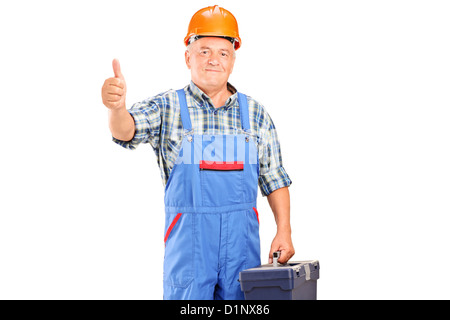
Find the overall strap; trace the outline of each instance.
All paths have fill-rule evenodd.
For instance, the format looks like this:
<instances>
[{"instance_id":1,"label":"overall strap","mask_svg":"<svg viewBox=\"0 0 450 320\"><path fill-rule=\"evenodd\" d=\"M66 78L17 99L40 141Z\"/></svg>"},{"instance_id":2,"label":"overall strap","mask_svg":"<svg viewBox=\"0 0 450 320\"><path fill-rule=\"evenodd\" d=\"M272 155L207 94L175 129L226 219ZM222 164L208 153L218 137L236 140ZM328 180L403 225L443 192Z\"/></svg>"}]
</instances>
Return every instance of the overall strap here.
<instances>
[{"instance_id":1,"label":"overall strap","mask_svg":"<svg viewBox=\"0 0 450 320\"><path fill-rule=\"evenodd\" d=\"M183 128L187 131L191 131L192 129L191 121L189 113L185 94L184 89L181 89L176 91L178 95L179 99L181 117Z\"/></svg>"},{"instance_id":2,"label":"overall strap","mask_svg":"<svg viewBox=\"0 0 450 320\"><path fill-rule=\"evenodd\" d=\"M246 95L238 92L238 99L240 112L240 116L242 127L245 132L250 131L249 114L248 106L247 97Z\"/></svg>"}]
</instances>

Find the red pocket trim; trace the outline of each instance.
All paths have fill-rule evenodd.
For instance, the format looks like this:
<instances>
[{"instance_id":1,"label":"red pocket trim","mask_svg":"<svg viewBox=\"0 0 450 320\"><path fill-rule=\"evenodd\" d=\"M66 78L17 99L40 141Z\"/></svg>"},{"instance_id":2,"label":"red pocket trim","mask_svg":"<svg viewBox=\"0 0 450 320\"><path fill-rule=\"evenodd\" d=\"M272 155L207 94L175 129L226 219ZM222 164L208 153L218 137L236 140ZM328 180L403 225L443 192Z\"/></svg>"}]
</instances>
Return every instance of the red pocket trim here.
<instances>
[{"instance_id":1,"label":"red pocket trim","mask_svg":"<svg viewBox=\"0 0 450 320\"><path fill-rule=\"evenodd\" d=\"M257 218L258 224L260 223L259 220L259 215L257 209L253 207L253 209L255 213Z\"/></svg>"},{"instance_id":2,"label":"red pocket trim","mask_svg":"<svg viewBox=\"0 0 450 320\"><path fill-rule=\"evenodd\" d=\"M209 161L201 160L199 163L200 169L205 170L213 170L226 171L239 170L243 170L244 168L244 162L242 161L231 161L227 162L219 161L218 162L214 161Z\"/></svg>"},{"instance_id":3,"label":"red pocket trim","mask_svg":"<svg viewBox=\"0 0 450 320\"><path fill-rule=\"evenodd\" d=\"M167 240L172 230L178 221L182 214L183 213L178 213L175 218L174 218L167 231L165 235L164 242L164 244Z\"/></svg>"}]
</instances>

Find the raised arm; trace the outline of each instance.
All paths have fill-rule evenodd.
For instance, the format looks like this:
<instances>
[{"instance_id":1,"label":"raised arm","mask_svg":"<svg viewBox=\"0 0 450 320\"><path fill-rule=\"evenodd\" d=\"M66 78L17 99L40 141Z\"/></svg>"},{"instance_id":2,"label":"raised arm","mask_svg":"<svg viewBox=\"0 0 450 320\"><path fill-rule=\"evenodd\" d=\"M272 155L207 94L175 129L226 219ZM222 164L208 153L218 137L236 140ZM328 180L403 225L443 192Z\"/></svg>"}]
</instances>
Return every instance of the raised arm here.
<instances>
[{"instance_id":1,"label":"raised arm","mask_svg":"<svg viewBox=\"0 0 450 320\"><path fill-rule=\"evenodd\" d=\"M133 117L129 113L126 108L125 102L126 96L126 83L120 67L119 61L114 58L113 63L114 77L106 79L102 88L102 97L103 103L109 110L109 124L110 130L114 138L124 141L129 141L133 139L135 132L135 125Z\"/></svg>"}]
</instances>

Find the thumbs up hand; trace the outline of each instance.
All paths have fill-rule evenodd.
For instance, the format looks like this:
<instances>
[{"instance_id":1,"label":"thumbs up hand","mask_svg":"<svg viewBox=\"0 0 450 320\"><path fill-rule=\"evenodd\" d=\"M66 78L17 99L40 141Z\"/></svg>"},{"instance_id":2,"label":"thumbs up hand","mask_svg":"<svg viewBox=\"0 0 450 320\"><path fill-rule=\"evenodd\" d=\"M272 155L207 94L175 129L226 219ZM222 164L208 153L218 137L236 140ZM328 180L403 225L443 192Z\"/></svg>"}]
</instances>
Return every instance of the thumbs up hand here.
<instances>
[{"instance_id":1,"label":"thumbs up hand","mask_svg":"<svg viewBox=\"0 0 450 320\"><path fill-rule=\"evenodd\" d=\"M114 77L106 79L103 85L102 90L102 96L103 104L108 108L112 110L117 110L122 108L126 108L125 105L126 89L126 85L124 77L121 71L120 65L118 60L114 58L113 65Z\"/></svg>"}]
</instances>

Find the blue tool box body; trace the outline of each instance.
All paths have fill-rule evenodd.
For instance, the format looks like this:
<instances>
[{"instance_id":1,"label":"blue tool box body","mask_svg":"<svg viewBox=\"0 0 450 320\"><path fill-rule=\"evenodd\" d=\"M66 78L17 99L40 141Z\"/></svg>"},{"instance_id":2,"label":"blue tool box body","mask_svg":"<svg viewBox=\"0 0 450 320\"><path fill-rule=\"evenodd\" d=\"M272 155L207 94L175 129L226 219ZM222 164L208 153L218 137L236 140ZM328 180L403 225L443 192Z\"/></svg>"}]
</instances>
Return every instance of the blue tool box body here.
<instances>
[{"instance_id":1,"label":"blue tool box body","mask_svg":"<svg viewBox=\"0 0 450 320\"><path fill-rule=\"evenodd\" d=\"M285 264L275 266L271 264L262 265L258 267L245 270L240 272L239 279L241 285L241 289L244 293L246 300L317 300L317 281L319 278L319 272L320 266L317 260L305 261L289 262Z\"/></svg>"}]
</instances>

